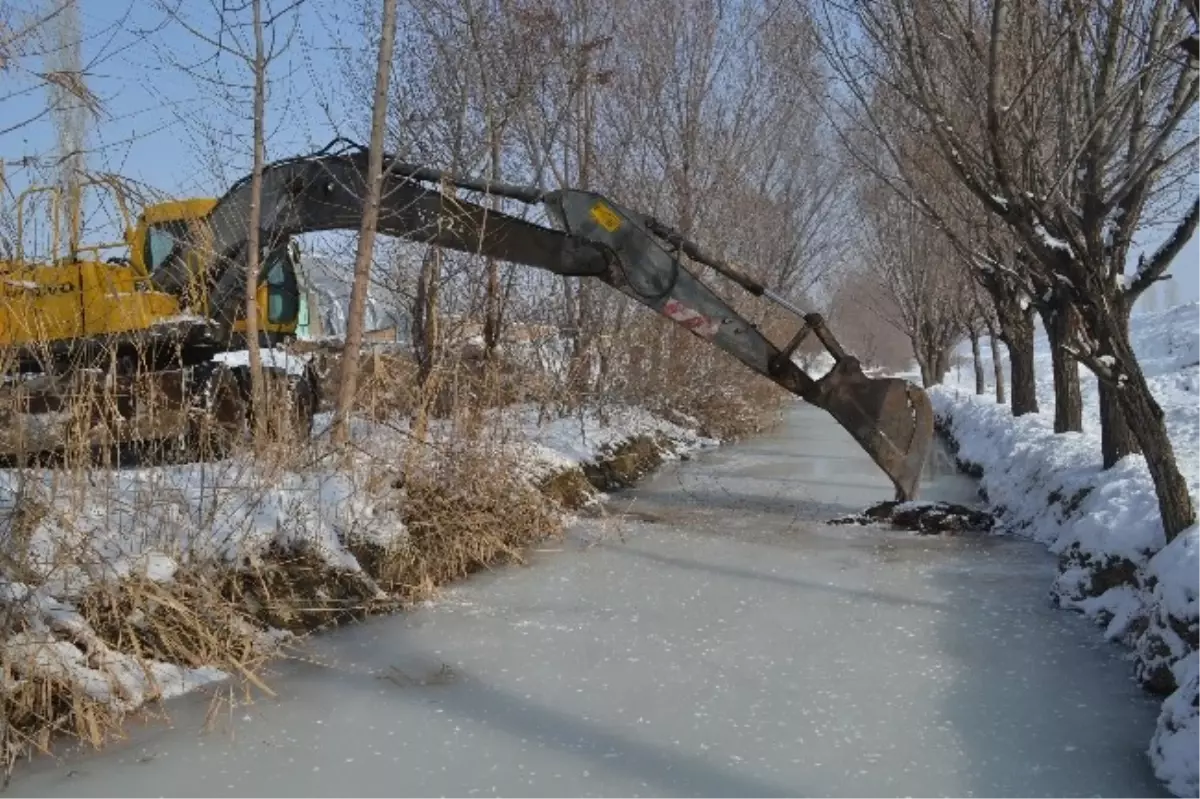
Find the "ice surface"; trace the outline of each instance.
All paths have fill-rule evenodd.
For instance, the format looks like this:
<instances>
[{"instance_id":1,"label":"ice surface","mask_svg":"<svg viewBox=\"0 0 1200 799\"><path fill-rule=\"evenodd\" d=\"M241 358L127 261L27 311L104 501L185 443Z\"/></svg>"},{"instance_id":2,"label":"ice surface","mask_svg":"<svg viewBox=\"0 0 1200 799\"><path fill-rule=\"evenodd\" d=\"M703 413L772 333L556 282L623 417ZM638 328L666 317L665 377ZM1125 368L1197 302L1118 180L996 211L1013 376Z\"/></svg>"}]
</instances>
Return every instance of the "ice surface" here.
<instances>
[{"instance_id":1,"label":"ice surface","mask_svg":"<svg viewBox=\"0 0 1200 799\"><path fill-rule=\"evenodd\" d=\"M214 731L201 733L206 705L197 694L175 701L173 729L149 726L102 753L34 764L17 772L9 791L22 796L115 795L471 795L578 796L594 795L837 796L892 795L1162 795L1145 754L1158 709L1129 678L1128 664L1082 618L1049 607L1044 590L1054 571L1054 558L1035 542L995 537L930 538L872 528L828 527L820 521L892 496L890 483L827 415L797 402L785 433L707 453L689 462L671 464L641 488L611 498L612 517L580 523L566 542L536 555L531 567L507 569L469 580L429 607L318 637L312 662L286 662L268 679L280 698L220 711ZM949 474L927 483L926 499L970 500L970 482ZM945 473L945 457L932 463L934 474Z\"/></svg>"},{"instance_id":2,"label":"ice surface","mask_svg":"<svg viewBox=\"0 0 1200 799\"><path fill-rule=\"evenodd\" d=\"M1061 602L1105 623L1105 636L1132 644L1143 669L1170 666L1180 687L1164 704L1149 752L1157 772L1168 786L1186 796L1197 796L1198 731L1195 674L1197 654L1179 632L1197 623L1200 565L1195 524L1166 546L1153 483L1143 457L1129 456L1110 469L1102 470L1097 380L1081 367L1084 432L1058 435L1053 432L1053 378L1051 353L1044 333L1035 340L1036 387L1042 412L1015 419L989 396L976 397L960 377L930 392L937 413L950 421L962 457L984 467L983 484L992 503L1006 509L1003 520L1013 528L1049 545L1053 552L1080 551L1096 564L1123 557L1138 569L1138 583L1092 588L1092 570L1076 564L1055 576L1052 592ZM1196 504L1200 490L1200 304L1190 303L1161 312L1136 316L1131 320L1131 339L1143 371L1163 411L1179 467ZM992 370L989 356L983 366L990 383Z\"/></svg>"}]
</instances>

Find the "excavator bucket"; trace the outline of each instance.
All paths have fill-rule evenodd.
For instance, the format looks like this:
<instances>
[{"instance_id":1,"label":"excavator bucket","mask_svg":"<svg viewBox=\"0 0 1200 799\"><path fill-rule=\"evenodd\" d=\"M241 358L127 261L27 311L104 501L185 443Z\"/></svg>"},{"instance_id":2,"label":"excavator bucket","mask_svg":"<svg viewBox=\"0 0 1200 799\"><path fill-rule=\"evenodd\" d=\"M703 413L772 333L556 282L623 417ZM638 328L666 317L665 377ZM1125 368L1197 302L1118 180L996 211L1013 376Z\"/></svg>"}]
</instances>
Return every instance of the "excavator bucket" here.
<instances>
[{"instance_id":1,"label":"excavator bucket","mask_svg":"<svg viewBox=\"0 0 1200 799\"><path fill-rule=\"evenodd\" d=\"M931 403L921 389L899 378L872 378L863 373L857 359L845 352L818 313L806 313L734 265L703 251L699 246L657 219L622 208L609 199L590 192L564 190L544 198L563 229L611 249L620 267L615 277L602 274L598 277L742 361L747 366L827 412L853 437L895 485L897 500L915 499L923 466L932 442L933 418ZM679 262L680 253L704 265L753 294L788 310L805 322L788 344L780 348ZM815 334L836 361L834 368L818 381L810 377L790 358L807 336Z\"/></svg>"},{"instance_id":2,"label":"excavator bucket","mask_svg":"<svg viewBox=\"0 0 1200 799\"><path fill-rule=\"evenodd\" d=\"M859 444L895 485L897 500L915 499L918 484L932 441L934 417L930 401L924 392L901 378L868 378L854 358L841 358L827 375L818 381L816 391L805 399L830 413Z\"/></svg>"}]
</instances>

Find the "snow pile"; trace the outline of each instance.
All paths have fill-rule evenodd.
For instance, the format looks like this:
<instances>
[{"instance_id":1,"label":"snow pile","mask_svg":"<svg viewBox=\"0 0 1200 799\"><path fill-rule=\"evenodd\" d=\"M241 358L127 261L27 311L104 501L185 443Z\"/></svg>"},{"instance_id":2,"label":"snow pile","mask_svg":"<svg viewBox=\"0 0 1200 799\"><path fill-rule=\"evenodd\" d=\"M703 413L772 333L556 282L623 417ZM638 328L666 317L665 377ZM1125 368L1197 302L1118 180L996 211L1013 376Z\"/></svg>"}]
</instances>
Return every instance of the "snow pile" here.
<instances>
[{"instance_id":1,"label":"snow pile","mask_svg":"<svg viewBox=\"0 0 1200 799\"><path fill-rule=\"evenodd\" d=\"M26 547L22 565L32 578L61 598L77 596L94 582L120 579L137 571L169 580L177 563L218 561L233 564L252 558L275 543L287 551L303 545L336 569L359 570L358 564L343 543L355 536L382 544L402 538L406 531L396 508L389 508L368 484L371 474L365 470L265 471L238 457L224 462L97 473L97 480L78 487L62 487L63 474L52 471L0 472L0 523L8 530L21 523Z\"/></svg>"},{"instance_id":2,"label":"snow pile","mask_svg":"<svg viewBox=\"0 0 1200 799\"><path fill-rule=\"evenodd\" d=\"M514 451L531 479L537 480L564 469L576 468L594 462L622 443L640 437L670 441L672 446L662 454L667 459L701 449L716 446L718 441L697 434L699 424L696 420L680 416L680 423L670 422L641 408L623 407L608 410L602 418L596 411L588 411L579 415L557 418L539 424L536 409L526 407L510 411L508 425L521 431Z\"/></svg>"},{"instance_id":3,"label":"snow pile","mask_svg":"<svg viewBox=\"0 0 1200 799\"><path fill-rule=\"evenodd\" d=\"M1129 456L1108 471L1102 470L1097 386L1093 377L1081 368L1085 429L1083 433L1053 433L1053 381L1050 352L1043 334L1036 341L1035 359L1040 413L1015 418L990 395L976 396L963 383L937 387L928 392L941 425L953 439L958 459L981 470L981 487L1003 528L1041 541L1060 557L1060 569L1050 593L1060 605L1078 610L1104 625L1106 636L1134 648L1137 678L1151 691L1168 693L1150 751L1157 774L1179 795L1197 794L1197 643L1200 570L1196 525L1166 545L1153 484L1143 456ZM1133 344L1151 387L1162 407L1178 461L1195 504L1200 496L1200 305L1195 303L1133 318Z\"/></svg>"},{"instance_id":4,"label":"snow pile","mask_svg":"<svg viewBox=\"0 0 1200 799\"><path fill-rule=\"evenodd\" d=\"M485 411L480 425L487 433L471 444L476 447L491 447L497 454L512 459L523 477L535 483L560 471L583 467L605 457L616 447L638 437L670 442L670 448L662 453L666 460L717 445L721 442L698 434L699 421L680 413L674 422L637 406L619 406L603 410L587 409L568 415L544 415L532 403ZM382 422L356 418L351 423L351 435L367 458L399 461L398 455L411 443L414 434L405 420ZM429 425L426 440L433 452L454 439L455 431L453 424L444 420L434 420ZM314 422L314 433L319 437L326 436L333 414L319 414Z\"/></svg>"},{"instance_id":5,"label":"snow pile","mask_svg":"<svg viewBox=\"0 0 1200 799\"><path fill-rule=\"evenodd\" d=\"M20 620L7 625L3 648L6 662L19 665L22 676L63 681L90 699L123 714L154 698L167 698L228 676L208 663L192 668L112 649L79 611L90 591L135 577L169 585L185 563L231 570L260 562L268 551L307 552L334 574L357 574L369 591L379 593L346 544L359 539L380 545L402 540L407 532L398 510L371 484L366 470L267 471L239 457L224 462L170 467L95 472L82 481L51 470L0 471L0 532L6 540L4 560L0 560L0 606ZM268 644L279 632L246 627L243 637Z\"/></svg>"},{"instance_id":6,"label":"snow pile","mask_svg":"<svg viewBox=\"0 0 1200 799\"><path fill-rule=\"evenodd\" d=\"M1200 793L1198 749L1198 725L1200 721L1197 714L1198 684L1200 677L1200 660L1194 655L1178 662L1175 669L1180 688L1164 701L1149 751L1156 774L1173 794L1180 797L1195 796Z\"/></svg>"},{"instance_id":7,"label":"snow pile","mask_svg":"<svg viewBox=\"0 0 1200 799\"><path fill-rule=\"evenodd\" d=\"M263 367L281 370L292 376L303 377L312 355L301 355L293 354L281 349L264 347L260 349L260 361ZM238 350L218 353L213 356L213 360L224 363L231 368L250 367L250 350Z\"/></svg>"},{"instance_id":8,"label":"snow pile","mask_svg":"<svg viewBox=\"0 0 1200 799\"><path fill-rule=\"evenodd\" d=\"M191 668L152 660L148 661L114 650L104 643L88 623L73 607L50 596L44 587L33 591L23 584L0 582L0 601L24 608L25 628L9 636L4 643L7 661L53 680L60 680L78 687L87 696L120 712L128 712L155 698L169 699L210 683L226 679L228 675L219 669L210 667ZM18 687L17 681L10 681L4 686L10 691Z\"/></svg>"}]
</instances>

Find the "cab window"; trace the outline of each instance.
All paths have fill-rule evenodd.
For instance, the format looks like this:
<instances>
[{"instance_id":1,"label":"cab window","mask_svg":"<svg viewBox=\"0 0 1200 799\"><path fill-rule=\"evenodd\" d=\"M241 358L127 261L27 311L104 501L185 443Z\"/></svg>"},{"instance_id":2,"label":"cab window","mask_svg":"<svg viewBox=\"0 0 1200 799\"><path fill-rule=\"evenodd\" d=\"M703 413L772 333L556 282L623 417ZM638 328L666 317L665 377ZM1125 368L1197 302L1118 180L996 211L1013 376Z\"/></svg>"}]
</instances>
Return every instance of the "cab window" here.
<instances>
[{"instance_id":1,"label":"cab window","mask_svg":"<svg viewBox=\"0 0 1200 799\"><path fill-rule=\"evenodd\" d=\"M161 267L177 246L182 247L186 245L188 232L186 222L181 220L152 225L148 230L145 244L144 259L147 270L152 273Z\"/></svg>"},{"instance_id":2,"label":"cab window","mask_svg":"<svg viewBox=\"0 0 1200 799\"><path fill-rule=\"evenodd\" d=\"M299 310L299 293L294 268L289 257L289 251L285 246L271 252L267 257L265 266L268 301L268 322L272 324L287 324L296 320Z\"/></svg>"}]
</instances>

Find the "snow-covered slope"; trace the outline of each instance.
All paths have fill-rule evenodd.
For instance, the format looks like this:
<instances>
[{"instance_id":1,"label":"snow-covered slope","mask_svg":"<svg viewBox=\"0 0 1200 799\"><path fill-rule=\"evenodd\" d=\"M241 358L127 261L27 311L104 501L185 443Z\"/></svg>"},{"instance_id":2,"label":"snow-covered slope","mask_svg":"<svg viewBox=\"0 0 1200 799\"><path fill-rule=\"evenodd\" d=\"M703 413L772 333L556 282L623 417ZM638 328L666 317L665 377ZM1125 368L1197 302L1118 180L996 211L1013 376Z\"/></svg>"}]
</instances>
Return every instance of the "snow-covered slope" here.
<instances>
[{"instance_id":1,"label":"snow-covered slope","mask_svg":"<svg viewBox=\"0 0 1200 799\"><path fill-rule=\"evenodd\" d=\"M1134 648L1137 678L1154 690L1169 691L1149 752L1157 773L1176 795L1198 795L1197 682L1197 600L1200 578L1196 525L1166 544L1152 481L1142 456L1130 456L1108 471L1102 469L1096 380L1081 367L1085 430L1081 433L1054 434L1051 353L1044 334L1036 342L1037 393L1042 412L1017 419L991 395L975 396L969 361L930 393L938 417L957 444L959 457L982 468L981 485L1007 529L1042 541L1060 556L1060 571L1050 594L1061 605L1081 611L1105 625L1107 636ZM1195 303L1133 318L1133 343L1154 392L1163 409L1178 462L1196 504L1200 496L1200 305ZM991 391L991 362L985 365Z\"/></svg>"}]
</instances>

